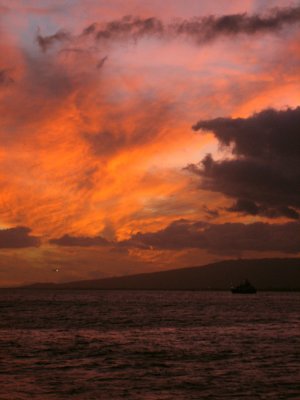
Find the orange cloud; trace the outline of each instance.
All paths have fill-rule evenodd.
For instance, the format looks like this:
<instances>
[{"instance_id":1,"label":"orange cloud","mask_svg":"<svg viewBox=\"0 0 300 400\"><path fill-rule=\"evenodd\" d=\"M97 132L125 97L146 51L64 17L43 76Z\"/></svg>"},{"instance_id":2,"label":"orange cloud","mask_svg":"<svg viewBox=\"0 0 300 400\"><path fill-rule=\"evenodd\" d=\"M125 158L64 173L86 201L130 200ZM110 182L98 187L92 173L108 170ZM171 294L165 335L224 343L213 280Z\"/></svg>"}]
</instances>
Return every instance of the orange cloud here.
<instances>
[{"instance_id":1,"label":"orange cloud","mask_svg":"<svg viewBox=\"0 0 300 400\"><path fill-rule=\"evenodd\" d=\"M182 263L186 265L200 255L206 261L210 258L206 253L183 250L176 252L130 249L126 254L103 249L84 250L60 248L48 243L51 239L65 236L103 237L109 240L126 240L139 231L146 233L162 230L176 219L205 220L220 224L229 221L250 222L248 217L234 216L225 210L232 205L225 196L199 189L199 181L184 169L189 163L196 163L210 152L216 161L224 156L214 135L197 135L190 127L200 119L212 119L220 116L245 117L268 107L282 108L286 105L296 107L299 103L299 51L297 25L290 27L278 20L279 11L272 19L277 35L234 36L230 30L238 21L244 35L254 23L261 31L266 19L250 19L253 3L249 1L241 10L241 2L219 2L219 8L206 2L201 15L196 2L190 1L191 8L185 12L184 34L179 41L162 39L159 35L141 35L137 43L118 40L103 44L90 35L81 36L83 29L98 20L97 31L110 28L109 20L125 21L123 12L138 9L140 18L126 20L139 26L153 16L157 18L160 10L163 25L179 29L179 23L171 20L182 7L182 2L171 2L168 7L158 4L142 7L140 2L113 2L109 4L90 1L86 16L82 16L80 5L70 7L70 19L61 10L58 3L45 2L37 9L31 1L26 9L15 2L16 16L8 8L3 15L3 37L0 50L5 55L0 64L0 183L1 187L0 210L1 228L14 229L20 225L32 228L32 236L41 238L41 247L18 253L17 265L37 265L30 276L42 278L44 269L60 261L74 271L64 275L63 279L94 275L102 259L107 260L99 268L99 275L130 271L130 264L152 271L161 256L163 267ZM185 40L195 15L200 15L193 35L205 33L203 23L215 39L209 45L200 47L192 40ZM222 14L239 14L244 10L249 17L238 17L223 31L219 28ZM6 260L12 260L16 250L5 250ZM93 265L86 271L80 271L80 262ZM204 10L216 17L203 20ZM16 280L26 279L24 270ZM26 18L30 14L30 24Z\"/></svg>"}]
</instances>

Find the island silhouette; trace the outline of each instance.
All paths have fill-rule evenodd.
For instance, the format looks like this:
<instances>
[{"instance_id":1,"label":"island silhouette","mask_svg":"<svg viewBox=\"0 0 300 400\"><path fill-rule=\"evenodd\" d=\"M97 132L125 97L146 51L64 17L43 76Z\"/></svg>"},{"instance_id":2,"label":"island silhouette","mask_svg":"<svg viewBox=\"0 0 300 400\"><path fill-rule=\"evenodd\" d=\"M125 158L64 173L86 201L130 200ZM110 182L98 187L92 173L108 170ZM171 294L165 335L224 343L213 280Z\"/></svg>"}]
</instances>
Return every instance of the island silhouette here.
<instances>
[{"instance_id":1,"label":"island silhouette","mask_svg":"<svg viewBox=\"0 0 300 400\"><path fill-rule=\"evenodd\" d=\"M111 290L230 290L231 287L238 284L247 277L255 286L259 290L269 290L300 291L300 258L267 258L265 259L239 259L222 261L206 265L131 275L90 280L85 280L60 283L36 283L24 286L21 288L40 289L88 289Z\"/></svg>"}]
</instances>

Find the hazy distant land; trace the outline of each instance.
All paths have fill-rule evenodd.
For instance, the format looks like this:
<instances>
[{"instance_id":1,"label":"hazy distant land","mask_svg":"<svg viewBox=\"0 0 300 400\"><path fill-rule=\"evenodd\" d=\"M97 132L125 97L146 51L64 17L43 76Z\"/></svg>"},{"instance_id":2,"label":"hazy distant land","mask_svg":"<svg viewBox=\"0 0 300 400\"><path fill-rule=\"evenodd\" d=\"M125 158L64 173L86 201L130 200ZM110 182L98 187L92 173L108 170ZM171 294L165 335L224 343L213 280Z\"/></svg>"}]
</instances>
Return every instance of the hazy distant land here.
<instances>
[{"instance_id":1,"label":"hazy distant land","mask_svg":"<svg viewBox=\"0 0 300 400\"><path fill-rule=\"evenodd\" d=\"M23 286L23 288L42 289L97 289L142 290L228 290L232 285L236 285L242 280L247 278L256 286L258 290L300 290L300 258L289 258L285 259L243 259L223 261L206 265L186 268L116 277L102 279L77 281L65 283L39 283Z\"/></svg>"}]
</instances>

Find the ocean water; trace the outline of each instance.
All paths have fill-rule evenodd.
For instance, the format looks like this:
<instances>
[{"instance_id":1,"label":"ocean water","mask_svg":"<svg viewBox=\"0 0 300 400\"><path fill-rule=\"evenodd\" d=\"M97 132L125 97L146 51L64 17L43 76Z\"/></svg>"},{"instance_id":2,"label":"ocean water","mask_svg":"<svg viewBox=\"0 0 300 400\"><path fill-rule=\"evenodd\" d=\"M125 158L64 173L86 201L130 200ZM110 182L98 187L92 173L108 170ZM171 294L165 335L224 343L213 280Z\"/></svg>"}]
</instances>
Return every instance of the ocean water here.
<instances>
[{"instance_id":1,"label":"ocean water","mask_svg":"<svg viewBox=\"0 0 300 400\"><path fill-rule=\"evenodd\" d=\"M255 295L235 295L225 292L100 291L52 291L0 290L0 400L36 399L40 400L67 399L93 400L100 399L147 399L189 399L300 399L300 293L259 293Z\"/></svg>"}]
</instances>

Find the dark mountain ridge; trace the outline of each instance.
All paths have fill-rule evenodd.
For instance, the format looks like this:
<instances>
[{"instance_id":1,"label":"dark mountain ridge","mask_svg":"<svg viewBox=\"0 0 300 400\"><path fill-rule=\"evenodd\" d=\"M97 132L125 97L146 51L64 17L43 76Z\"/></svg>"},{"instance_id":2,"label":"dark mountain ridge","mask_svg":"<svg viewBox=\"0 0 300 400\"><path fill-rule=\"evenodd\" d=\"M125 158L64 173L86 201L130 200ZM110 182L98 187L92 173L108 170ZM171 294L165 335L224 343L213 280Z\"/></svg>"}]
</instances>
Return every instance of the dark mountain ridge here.
<instances>
[{"instance_id":1,"label":"dark mountain ridge","mask_svg":"<svg viewBox=\"0 0 300 400\"><path fill-rule=\"evenodd\" d=\"M272 259L248 259L228 260L210 264L204 266L192 267L155 272L116 277L91 280L86 280L63 283L36 283L31 285L23 286L23 288L40 289L91 289L114 290L228 290L233 285L240 283L243 279L247 278L256 286L258 290L300 290L300 258L280 258Z\"/></svg>"}]
</instances>

